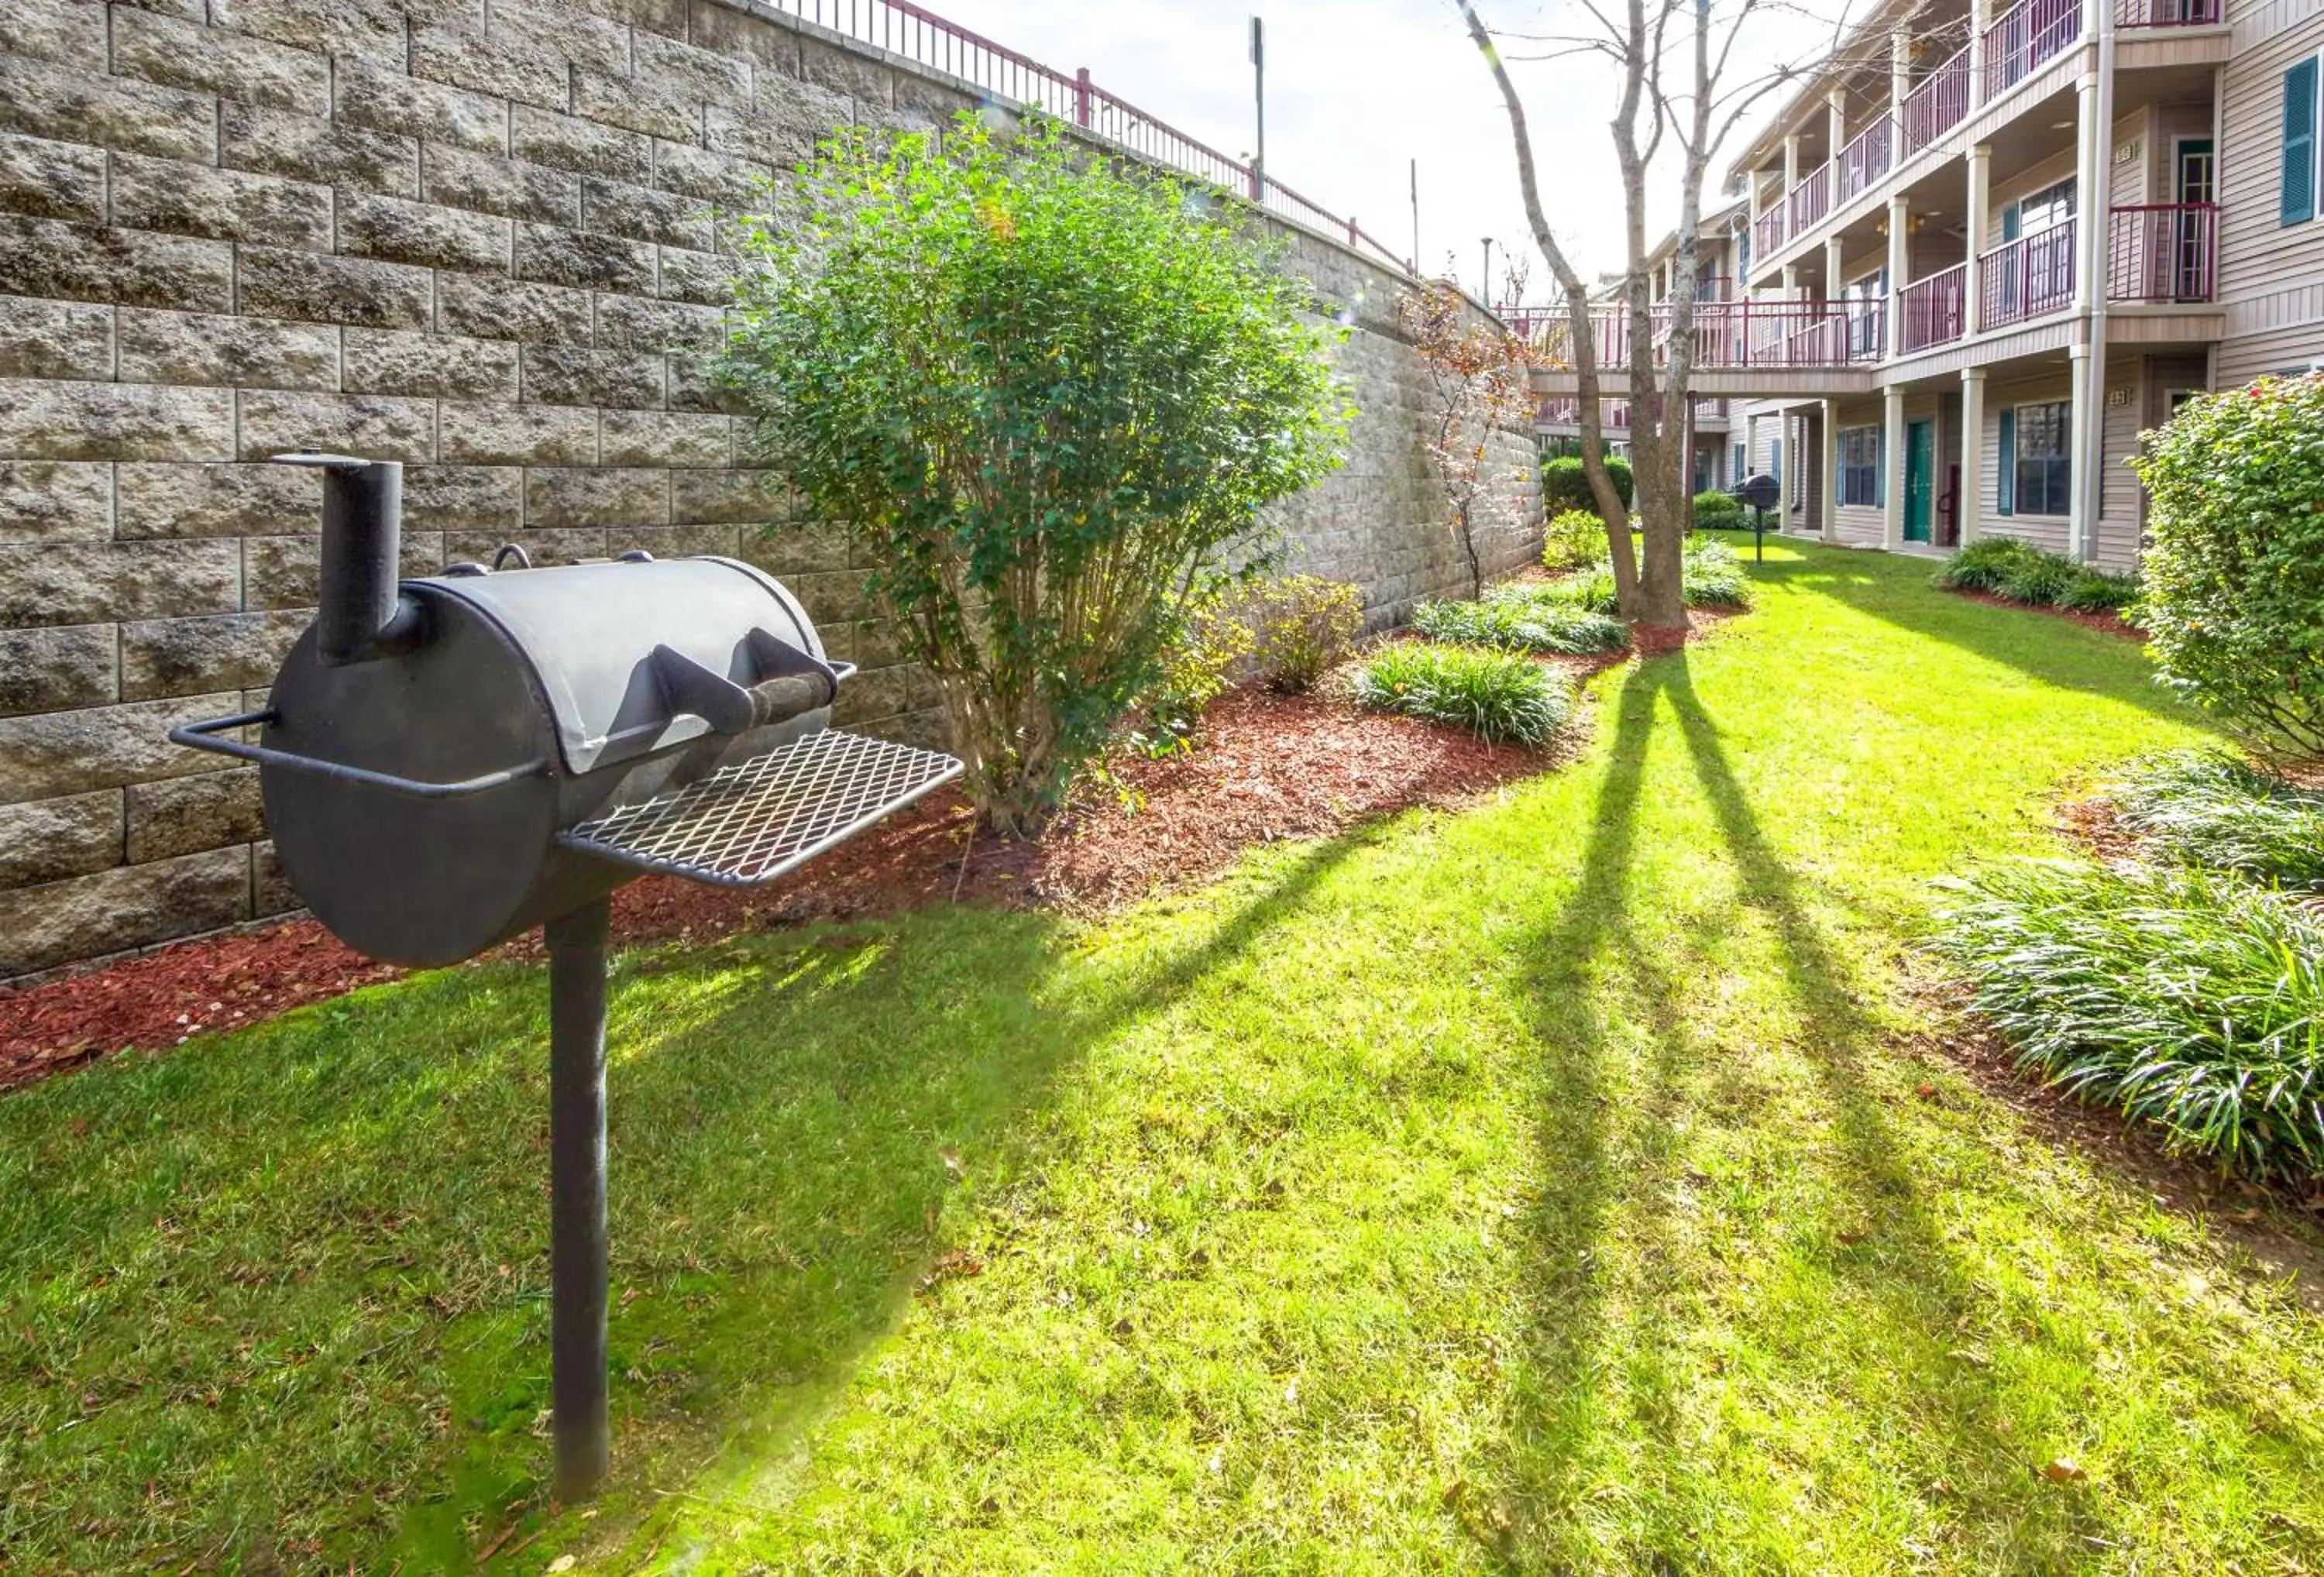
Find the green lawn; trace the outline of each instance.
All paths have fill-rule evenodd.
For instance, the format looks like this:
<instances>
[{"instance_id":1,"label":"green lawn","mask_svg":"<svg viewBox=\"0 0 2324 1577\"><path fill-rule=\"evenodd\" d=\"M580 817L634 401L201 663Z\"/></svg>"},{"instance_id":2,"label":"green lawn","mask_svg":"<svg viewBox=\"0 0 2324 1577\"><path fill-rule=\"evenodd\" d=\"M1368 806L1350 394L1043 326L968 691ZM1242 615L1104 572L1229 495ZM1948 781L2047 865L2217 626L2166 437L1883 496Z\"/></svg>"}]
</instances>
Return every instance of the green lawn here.
<instances>
[{"instance_id":1,"label":"green lawn","mask_svg":"<svg viewBox=\"0 0 2324 1577\"><path fill-rule=\"evenodd\" d=\"M2200 1217L2163 1204L2099 1153L2067 1150L1922 1053L1900 982L1928 878L1980 857L2043 846L2047 792L2079 771L2193 734L2124 641L1928 590L1925 562L1775 545L1752 613L1692 652L1601 675L1582 761L1463 815L1413 816L1345 842L1268 850L1223 884L1087 928L1038 916L959 912L627 956L615 984L612 1120L617 1485L594 1517L546 1510L545 1060L540 975L510 965L434 973L150 1061L129 1057L0 1102L0 1567L456 1568L507 1531L489 1568L690 1572L2324 1571L2324 1322Z\"/></svg>"}]
</instances>

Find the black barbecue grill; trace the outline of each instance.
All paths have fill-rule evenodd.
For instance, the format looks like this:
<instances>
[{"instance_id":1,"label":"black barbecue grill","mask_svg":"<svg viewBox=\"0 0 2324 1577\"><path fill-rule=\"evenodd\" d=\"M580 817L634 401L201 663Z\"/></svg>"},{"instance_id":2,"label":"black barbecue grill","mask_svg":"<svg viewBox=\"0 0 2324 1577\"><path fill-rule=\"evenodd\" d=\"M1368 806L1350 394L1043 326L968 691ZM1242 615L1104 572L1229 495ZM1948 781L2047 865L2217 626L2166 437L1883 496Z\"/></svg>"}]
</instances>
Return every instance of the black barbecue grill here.
<instances>
[{"instance_id":1,"label":"black barbecue grill","mask_svg":"<svg viewBox=\"0 0 2324 1577\"><path fill-rule=\"evenodd\" d=\"M321 922L355 949L414 967L452 964L540 925L551 964L552 1407L559 1494L570 1500L590 1492L607 1469L604 1072L606 929L612 892L648 871L732 888L772 881L962 772L953 757L832 729L831 705L853 666L829 660L807 615L778 581L743 562L712 557L655 560L643 552L574 567L496 571L472 563L398 584L401 465L304 452L277 458L325 472L318 615L282 664L266 708L174 728L172 741L257 762L270 833L288 879Z\"/></svg>"}]
</instances>

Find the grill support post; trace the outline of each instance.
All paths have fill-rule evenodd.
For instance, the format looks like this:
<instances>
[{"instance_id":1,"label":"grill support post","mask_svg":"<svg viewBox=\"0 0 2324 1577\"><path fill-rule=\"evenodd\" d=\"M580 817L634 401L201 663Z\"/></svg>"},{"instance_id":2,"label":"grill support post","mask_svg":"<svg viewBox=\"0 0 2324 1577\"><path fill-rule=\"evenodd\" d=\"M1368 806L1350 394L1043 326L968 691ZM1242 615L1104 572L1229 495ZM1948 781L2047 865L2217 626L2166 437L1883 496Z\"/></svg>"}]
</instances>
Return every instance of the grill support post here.
<instances>
[{"instance_id":1,"label":"grill support post","mask_svg":"<svg viewBox=\"0 0 2324 1577\"><path fill-rule=\"evenodd\" d=\"M607 1276L605 1078L606 949L611 900L601 898L548 921L543 931L549 959L552 1310L552 1409L556 1494L567 1504L590 1498L606 1473L610 1456L606 1366Z\"/></svg>"}]
</instances>

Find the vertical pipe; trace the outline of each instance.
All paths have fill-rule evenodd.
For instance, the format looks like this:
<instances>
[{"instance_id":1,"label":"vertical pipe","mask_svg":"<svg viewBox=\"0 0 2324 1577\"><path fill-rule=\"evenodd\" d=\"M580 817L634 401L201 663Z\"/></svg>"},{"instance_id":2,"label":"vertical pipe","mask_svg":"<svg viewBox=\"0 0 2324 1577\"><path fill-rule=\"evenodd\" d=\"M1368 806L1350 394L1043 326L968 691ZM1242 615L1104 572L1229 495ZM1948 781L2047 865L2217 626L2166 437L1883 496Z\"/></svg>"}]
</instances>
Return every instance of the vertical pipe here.
<instances>
[{"instance_id":1,"label":"vertical pipe","mask_svg":"<svg viewBox=\"0 0 2324 1577\"><path fill-rule=\"evenodd\" d=\"M1419 209L1417 189L1417 161L1415 156L1409 163L1410 200L1413 244L1412 252L1412 268L1415 274L1418 273L1418 260L1421 255Z\"/></svg>"},{"instance_id":2,"label":"vertical pipe","mask_svg":"<svg viewBox=\"0 0 2324 1577\"><path fill-rule=\"evenodd\" d=\"M1965 547L1977 540L1981 530L1982 509L1983 448L1985 420L1986 368L1972 366L1961 369L1961 433L1962 480L1956 503L1956 523L1959 546Z\"/></svg>"},{"instance_id":3,"label":"vertical pipe","mask_svg":"<svg viewBox=\"0 0 2324 1577\"><path fill-rule=\"evenodd\" d=\"M1253 67L1256 120L1256 146L1251 170L1252 201L1263 203L1265 193L1266 125L1264 85L1265 61L1263 20L1255 14L1250 18L1250 63Z\"/></svg>"},{"instance_id":4,"label":"vertical pipe","mask_svg":"<svg viewBox=\"0 0 2324 1577\"><path fill-rule=\"evenodd\" d=\"M1905 501L1905 388L1898 383L1886 386L1882 462L1884 475L1883 547L1893 551L1903 546Z\"/></svg>"},{"instance_id":5,"label":"vertical pipe","mask_svg":"<svg viewBox=\"0 0 2324 1577\"><path fill-rule=\"evenodd\" d=\"M550 1096L552 1306L552 1397L557 1495L568 1504L591 1497L607 1471L610 1453L606 1373L607 1245L605 1191L604 1061L608 899L599 899L549 920L543 931L549 958L551 1041Z\"/></svg>"}]
</instances>

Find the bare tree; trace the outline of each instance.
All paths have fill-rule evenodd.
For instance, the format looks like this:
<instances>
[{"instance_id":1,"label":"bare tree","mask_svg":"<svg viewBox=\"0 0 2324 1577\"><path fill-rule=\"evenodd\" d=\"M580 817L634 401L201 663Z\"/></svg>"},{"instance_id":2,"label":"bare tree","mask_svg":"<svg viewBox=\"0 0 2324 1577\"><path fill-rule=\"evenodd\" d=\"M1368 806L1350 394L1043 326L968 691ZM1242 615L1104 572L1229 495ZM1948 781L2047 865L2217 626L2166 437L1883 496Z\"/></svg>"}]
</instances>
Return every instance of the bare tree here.
<instances>
[{"instance_id":1,"label":"bare tree","mask_svg":"<svg viewBox=\"0 0 2324 1577\"><path fill-rule=\"evenodd\" d=\"M1483 567L1476 539L1477 516L1489 497L1494 467L1489 450L1497 434L1518 427L1532 411L1527 347L1497 322L1475 320L1458 286L1448 279L1428 281L1397 300L1398 315L1429 379L1429 400L1422 413L1423 439L1445 495L1448 525L1465 556L1471 577L1471 596L1483 593ZM1523 299L1523 272L1511 271L1508 299ZM1512 476L1513 491L1521 494L1526 474L1520 467Z\"/></svg>"}]
</instances>

